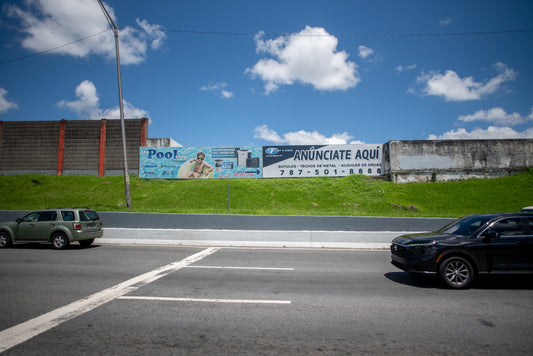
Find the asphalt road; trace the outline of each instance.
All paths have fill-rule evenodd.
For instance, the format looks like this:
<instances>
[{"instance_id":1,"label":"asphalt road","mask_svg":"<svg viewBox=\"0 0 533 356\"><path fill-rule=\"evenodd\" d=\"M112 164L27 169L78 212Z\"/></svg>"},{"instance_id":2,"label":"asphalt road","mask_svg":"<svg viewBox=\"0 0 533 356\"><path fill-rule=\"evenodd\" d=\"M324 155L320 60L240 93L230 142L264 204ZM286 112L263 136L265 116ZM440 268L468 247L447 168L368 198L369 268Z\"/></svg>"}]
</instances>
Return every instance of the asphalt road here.
<instances>
[{"instance_id":1,"label":"asphalt road","mask_svg":"<svg viewBox=\"0 0 533 356\"><path fill-rule=\"evenodd\" d=\"M193 229L259 230L288 230L335 231L432 231L442 227L455 219L437 218L413 218L379 217L329 216L266 216L244 215L213 215L179 214L139 213L127 213L99 212L105 228L122 228ZM27 211L0 211L0 222L13 220L24 215Z\"/></svg>"},{"instance_id":2,"label":"asphalt road","mask_svg":"<svg viewBox=\"0 0 533 356\"><path fill-rule=\"evenodd\" d=\"M442 289L432 280L419 280L390 266L388 251L280 249L191 248L172 246L134 246L105 244L82 249L77 246L65 251L55 251L46 246L21 246L0 250L0 349L7 348L5 355L67 354L72 355L143 355L210 354L223 355L246 354L416 354L529 355L533 353L533 318L533 280L529 276L480 279L470 290L458 291Z\"/></svg>"},{"instance_id":3,"label":"asphalt road","mask_svg":"<svg viewBox=\"0 0 533 356\"><path fill-rule=\"evenodd\" d=\"M105 243L169 244L187 246L278 247L313 248L344 248L387 249L392 239L404 233L414 232L435 231L455 219L435 218L357 217L353 216L280 216L226 215L171 214L149 213L127 213L99 212L104 226L104 235L100 242ZM12 221L21 216L25 215L26 211L0 211L0 221Z\"/></svg>"}]
</instances>

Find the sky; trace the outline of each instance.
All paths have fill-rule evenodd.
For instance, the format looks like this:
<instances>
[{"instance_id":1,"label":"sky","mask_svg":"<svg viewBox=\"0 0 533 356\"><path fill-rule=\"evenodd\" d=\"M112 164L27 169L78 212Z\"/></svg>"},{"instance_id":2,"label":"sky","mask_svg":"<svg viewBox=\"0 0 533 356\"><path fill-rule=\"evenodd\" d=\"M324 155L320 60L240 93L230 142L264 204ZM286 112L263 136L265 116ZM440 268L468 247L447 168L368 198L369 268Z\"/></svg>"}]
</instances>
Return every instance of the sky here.
<instances>
[{"instance_id":1,"label":"sky","mask_svg":"<svg viewBox=\"0 0 533 356\"><path fill-rule=\"evenodd\" d=\"M119 29L121 73L125 118L150 118L149 138L170 138L187 147L341 144L380 144L395 140L533 138L533 0L451 0L447 1L411 0L318 0L179 0L129 1L105 0L104 4ZM0 121L74 120L83 119L120 119L114 34L97 0L1 0L0 8Z\"/></svg>"}]
</instances>

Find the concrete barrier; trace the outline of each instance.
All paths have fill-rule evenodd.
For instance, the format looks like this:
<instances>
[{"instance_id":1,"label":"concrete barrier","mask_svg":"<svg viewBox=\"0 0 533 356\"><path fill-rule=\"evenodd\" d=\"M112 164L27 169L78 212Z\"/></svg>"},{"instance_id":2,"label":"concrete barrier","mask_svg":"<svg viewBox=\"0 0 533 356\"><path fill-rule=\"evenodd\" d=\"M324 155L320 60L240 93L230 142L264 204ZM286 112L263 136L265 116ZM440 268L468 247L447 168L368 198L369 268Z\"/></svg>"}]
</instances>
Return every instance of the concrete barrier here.
<instances>
[{"instance_id":1,"label":"concrete barrier","mask_svg":"<svg viewBox=\"0 0 533 356\"><path fill-rule=\"evenodd\" d=\"M190 229L152 229L130 228L105 228L104 236L96 242L101 243L146 244L162 244L192 246L256 247L289 248L336 248L359 249L388 249L393 238L405 233L414 233L405 231L317 231L241 230Z\"/></svg>"}]
</instances>

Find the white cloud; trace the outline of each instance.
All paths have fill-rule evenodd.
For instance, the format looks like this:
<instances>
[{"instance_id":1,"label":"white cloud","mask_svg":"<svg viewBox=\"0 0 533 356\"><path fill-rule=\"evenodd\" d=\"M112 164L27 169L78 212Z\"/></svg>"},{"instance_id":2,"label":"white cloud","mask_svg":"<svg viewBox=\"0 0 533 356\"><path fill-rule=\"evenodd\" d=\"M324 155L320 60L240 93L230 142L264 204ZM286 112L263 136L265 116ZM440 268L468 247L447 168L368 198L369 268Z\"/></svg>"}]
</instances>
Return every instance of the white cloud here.
<instances>
[{"instance_id":1,"label":"white cloud","mask_svg":"<svg viewBox=\"0 0 533 356\"><path fill-rule=\"evenodd\" d=\"M90 80L85 80L76 87L75 92L79 100L69 101L62 100L56 104L60 107L65 107L75 112L80 118L98 120L103 118L112 119L120 119L120 109L118 105L114 107L106 109L101 109L95 85ZM134 107L133 105L124 100L123 103L125 118L134 118L149 117L148 111Z\"/></svg>"},{"instance_id":2,"label":"white cloud","mask_svg":"<svg viewBox=\"0 0 533 356\"><path fill-rule=\"evenodd\" d=\"M145 110L135 107L130 103L124 100L123 104L124 114L125 119L136 118L141 118L143 117L148 118L150 114ZM96 119L104 118L111 119L120 119L120 109L118 105L117 106L110 108L102 110L101 117Z\"/></svg>"},{"instance_id":3,"label":"white cloud","mask_svg":"<svg viewBox=\"0 0 533 356\"><path fill-rule=\"evenodd\" d=\"M97 33L110 27L96 0L32 0L23 2L26 6L22 8L16 5L6 6L8 16L20 20L20 31L26 35L22 41L22 46L28 50L37 51L45 51L58 47L53 53L83 58L93 54L103 56L110 59L115 59L115 50L114 37L110 31L91 38L62 47L66 44ZM151 25L145 20L137 19L137 23L143 30L128 28L119 30L120 50L120 59L122 64L137 64L146 60L148 44L154 49L160 48L166 36L158 25ZM111 17L117 22L112 8L106 5Z\"/></svg>"},{"instance_id":4,"label":"white cloud","mask_svg":"<svg viewBox=\"0 0 533 356\"><path fill-rule=\"evenodd\" d=\"M57 104L61 107L66 107L77 113L79 116L88 118L93 119L101 119L101 111L99 107L99 99L96 90L96 88L92 82L88 80L85 80L78 85L75 90L75 93L78 98L78 100L68 102L63 100Z\"/></svg>"},{"instance_id":5,"label":"white cloud","mask_svg":"<svg viewBox=\"0 0 533 356\"><path fill-rule=\"evenodd\" d=\"M286 143L286 140L285 140L281 137L279 135L276 131L269 129L267 125L261 125L263 126L259 126L254 129L255 133L253 137L258 138L278 144Z\"/></svg>"},{"instance_id":6,"label":"white cloud","mask_svg":"<svg viewBox=\"0 0 533 356\"><path fill-rule=\"evenodd\" d=\"M200 87L201 90L206 91L214 92L218 94L223 98L229 99L234 97L234 93L230 91L225 89L228 85L227 83L223 82L217 82L215 83L209 83L208 85Z\"/></svg>"},{"instance_id":7,"label":"white cloud","mask_svg":"<svg viewBox=\"0 0 533 356\"><path fill-rule=\"evenodd\" d=\"M452 23L452 21L449 17L445 18L439 21L439 25L442 26L446 26Z\"/></svg>"},{"instance_id":8,"label":"white cloud","mask_svg":"<svg viewBox=\"0 0 533 356\"><path fill-rule=\"evenodd\" d=\"M470 123L476 121L488 122L492 125L485 129L481 128L476 128L470 131L464 128L460 128L448 131L441 135L432 134L427 138L431 140L438 139L450 140L457 139L514 139L533 138L533 127L529 127L523 131L518 131L512 128L511 126L527 123L533 120L533 107L527 117L525 117L518 113L509 114L499 106L488 110L480 110L470 115L463 115L458 117L458 122L465 123Z\"/></svg>"},{"instance_id":9,"label":"white cloud","mask_svg":"<svg viewBox=\"0 0 533 356\"><path fill-rule=\"evenodd\" d=\"M228 91L224 90L222 90L221 93L222 97L225 98L233 98L234 96L233 92Z\"/></svg>"},{"instance_id":10,"label":"white cloud","mask_svg":"<svg viewBox=\"0 0 533 356\"><path fill-rule=\"evenodd\" d=\"M15 102L11 101L7 98L8 91L3 88L0 88L0 114L2 114L6 112L11 109L15 109L19 107L18 106Z\"/></svg>"},{"instance_id":11,"label":"white cloud","mask_svg":"<svg viewBox=\"0 0 533 356\"><path fill-rule=\"evenodd\" d=\"M373 55L374 53L374 51L370 48L363 45L360 45L358 48L358 53L361 58L365 59Z\"/></svg>"},{"instance_id":12,"label":"white cloud","mask_svg":"<svg viewBox=\"0 0 533 356\"><path fill-rule=\"evenodd\" d=\"M408 71L416 69L417 65L416 64L412 64L410 65L405 65L407 66L400 65L396 67L395 66L395 70L398 72L401 72Z\"/></svg>"},{"instance_id":13,"label":"white cloud","mask_svg":"<svg viewBox=\"0 0 533 356\"><path fill-rule=\"evenodd\" d=\"M258 53L263 52L274 58L263 58L251 68L247 68L245 72L264 81L266 94L275 91L282 85L291 85L297 82L311 85L316 89L324 91L345 90L355 87L360 81L355 63L348 60L348 54L344 51L337 51L338 39L320 28L306 26L306 28L298 33L267 40L263 40L263 33L256 35L255 39Z\"/></svg>"},{"instance_id":14,"label":"white cloud","mask_svg":"<svg viewBox=\"0 0 533 356\"><path fill-rule=\"evenodd\" d=\"M521 132L516 131L509 127L500 127L490 126L486 129L477 128L469 132L464 128L448 131L441 135L431 135L427 138L430 140L435 140L440 139L444 140L465 139L516 139L533 138L533 127Z\"/></svg>"},{"instance_id":15,"label":"white cloud","mask_svg":"<svg viewBox=\"0 0 533 356\"><path fill-rule=\"evenodd\" d=\"M496 76L484 82L476 82L472 77L460 78L455 71L449 70L444 74L434 72L427 75L420 76L417 80L426 84L423 92L427 95L443 96L446 101L455 101L478 100L485 96L492 94L499 90L503 83L509 81L514 81L518 75L514 70L509 68L504 63L496 63L495 68L501 73Z\"/></svg>"},{"instance_id":16,"label":"white cloud","mask_svg":"<svg viewBox=\"0 0 533 356\"><path fill-rule=\"evenodd\" d=\"M145 31L147 35L146 39L151 41L151 48L155 50L160 48L163 44L163 43L166 38L166 34L162 30L162 26L158 25L150 25L146 20L142 20L136 19L137 24Z\"/></svg>"},{"instance_id":17,"label":"white cloud","mask_svg":"<svg viewBox=\"0 0 533 356\"><path fill-rule=\"evenodd\" d=\"M255 128L255 132L254 137L277 144L301 145L314 144L334 144L363 143L360 141L350 141L353 137L346 132L339 134L333 134L330 138L316 131L310 132L302 130L286 133L281 136L275 131L270 129L266 124Z\"/></svg>"},{"instance_id":18,"label":"white cloud","mask_svg":"<svg viewBox=\"0 0 533 356\"><path fill-rule=\"evenodd\" d=\"M499 107L498 107L487 110L480 110L470 115L463 115L458 117L458 121L465 122L481 121L485 121L496 125L507 126L512 126L524 123L529 120L533 120L533 107L531 112L527 118L518 113L514 113L510 114L506 113L506 111Z\"/></svg>"}]
</instances>

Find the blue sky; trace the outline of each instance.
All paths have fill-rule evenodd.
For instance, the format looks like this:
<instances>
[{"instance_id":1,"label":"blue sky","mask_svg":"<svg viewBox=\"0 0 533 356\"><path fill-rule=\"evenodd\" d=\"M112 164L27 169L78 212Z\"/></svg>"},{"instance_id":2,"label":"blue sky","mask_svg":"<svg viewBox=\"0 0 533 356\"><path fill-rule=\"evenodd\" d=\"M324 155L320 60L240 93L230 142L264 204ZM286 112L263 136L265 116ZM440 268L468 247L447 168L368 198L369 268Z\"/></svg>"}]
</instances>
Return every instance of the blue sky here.
<instances>
[{"instance_id":1,"label":"blue sky","mask_svg":"<svg viewBox=\"0 0 533 356\"><path fill-rule=\"evenodd\" d=\"M487 138L533 138L533 2L529 0L415 1L268 0L125 1L107 0L105 4L120 28L122 83L127 117L150 117L149 136L153 138L170 137L184 146L240 146L244 145L382 143L392 140ZM118 96L114 40L113 34L96 0L43 0L7 1L0 3L0 121L118 118Z\"/></svg>"}]
</instances>

